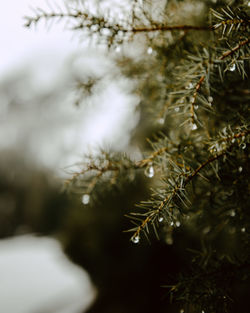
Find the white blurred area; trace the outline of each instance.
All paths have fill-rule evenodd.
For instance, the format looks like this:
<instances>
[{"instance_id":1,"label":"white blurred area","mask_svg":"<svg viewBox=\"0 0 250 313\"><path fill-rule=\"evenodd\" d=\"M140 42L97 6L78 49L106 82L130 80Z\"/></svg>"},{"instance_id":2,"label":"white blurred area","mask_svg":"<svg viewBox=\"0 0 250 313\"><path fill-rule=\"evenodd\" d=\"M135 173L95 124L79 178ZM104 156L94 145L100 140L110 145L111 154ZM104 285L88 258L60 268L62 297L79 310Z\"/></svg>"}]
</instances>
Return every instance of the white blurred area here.
<instances>
[{"instance_id":1,"label":"white blurred area","mask_svg":"<svg viewBox=\"0 0 250 313\"><path fill-rule=\"evenodd\" d=\"M43 237L38 237L29 235L16 237L11 239L0 240L0 275L1 279L0 288L0 312L15 313L82 313L90 306L94 299L96 292L87 273L79 267L71 263L63 253L60 245L56 240Z\"/></svg>"},{"instance_id":2,"label":"white blurred area","mask_svg":"<svg viewBox=\"0 0 250 313\"><path fill-rule=\"evenodd\" d=\"M39 7L51 11L50 6L56 10L56 3L63 8L63 0L11 0L6 2L0 1L0 39L1 43L0 56L0 89L1 96L0 105L0 150L14 150L16 154L20 153L24 159L53 170L61 177L65 174L63 169L68 166L81 161L84 154L96 151L98 147L119 150L125 149L128 145L131 131L138 122L139 115L135 111L139 99L132 94L133 84L122 77L111 60L107 58L103 49L89 48L87 42L81 41L66 28L64 22L54 23L49 30L43 22L30 29L24 27L24 16L34 14L30 7L34 8ZM74 86L73 82L75 78L86 77L94 76L99 79L93 97L84 100L78 108L74 104ZM4 92L9 88L8 93Z\"/></svg>"},{"instance_id":3,"label":"white blurred area","mask_svg":"<svg viewBox=\"0 0 250 313\"><path fill-rule=\"evenodd\" d=\"M49 8L45 0L9 0L0 2L0 143L1 167L8 167L9 156L21 163L48 169L62 178L65 174L64 168L82 160L84 154L95 151L98 146L120 150L128 145L131 131L135 126L139 117L136 109L139 99L131 94L133 83L126 80L115 69L114 62L107 58L103 51L88 47L69 31L65 30L63 22L56 24L48 31L43 22L35 29L23 28L24 21L23 16L33 14L29 6L36 7ZM0 241L0 312L11 313L79 313L89 306L95 296L95 291L86 273L68 261L63 254L59 244L55 240L30 236L24 236ZM95 76L98 80L94 96L89 98L78 107L73 104L74 96L72 78ZM62 3L62 0L48 1Z\"/></svg>"}]
</instances>

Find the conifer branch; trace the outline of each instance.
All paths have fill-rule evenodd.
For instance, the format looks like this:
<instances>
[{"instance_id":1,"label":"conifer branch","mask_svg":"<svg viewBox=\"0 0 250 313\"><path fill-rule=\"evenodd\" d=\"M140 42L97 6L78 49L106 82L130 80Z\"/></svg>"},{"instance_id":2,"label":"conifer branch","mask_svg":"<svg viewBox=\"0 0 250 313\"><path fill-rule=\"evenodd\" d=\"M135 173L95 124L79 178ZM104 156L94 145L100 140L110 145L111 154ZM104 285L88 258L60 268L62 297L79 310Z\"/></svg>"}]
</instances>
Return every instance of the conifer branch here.
<instances>
[{"instance_id":1,"label":"conifer branch","mask_svg":"<svg viewBox=\"0 0 250 313\"><path fill-rule=\"evenodd\" d=\"M181 179L179 184L175 185L172 190L170 196L165 197L157 208L150 211L147 217L138 226L131 239L133 241L137 240L140 236L141 231L148 228L149 223L152 223L155 219L157 217L162 213L167 205L170 210L170 203L178 196L180 200L182 196L179 194L186 186L188 184L208 165L224 156L231 150L233 146L232 139L237 139L246 136L250 134L250 130L245 130L247 131L240 132L226 138L225 141L230 142L229 146L221 152L216 154L208 159L200 165L192 172L189 175L184 172L181 173L178 178L183 177L185 178L185 180Z\"/></svg>"},{"instance_id":2,"label":"conifer branch","mask_svg":"<svg viewBox=\"0 0 250 313\"><path fill-rule=\"evenodd\" d=\"M245 45L249 43L249 38L245 39L247 40L242 41L236 46L232 49L228 50L222 54L220 58L218 59L222 60L226 58L231 55Z\"/></svg>"},{"instance_id":3,"label":"conifer branch","mask_svg":"<svg viewBox=\"0 0 250 313\"><path fill-rule=\"evenodd\" d=\"M239 10L238 12L231 10L233 9L228 6L227 5L227 9L222 8L220 13L212 9L211 10L212 14L219 20L221 21L211 27L215 30L219 28L223 27L222 33L223 37L225 33L229 26L229 29L227 35L230 35L231 32L234 28L237 32L242 26L249 26L250 24L250 19L246 12L241 12L241 15Z\"/></svg>"},{"instance_id":4,"label":"conifer branch","mask_svg":"<svg viewBox=\"0 0 250 313\"><path fill-rule=\"evenodd\" d=\"M197 84L196 83L195 91L192 98L191 105L191 115L192 123L195 124L195 118L194 109L194 105L195 105L198 92L201 87L202 84L205 78L204 74L199 80Z\"/></svg>"},{"instance_id":5,"label":"conifer branch","mask_svg":"<svg viewBox=\"0 0 250 313\"><path fill-rule=\"evenodd\" d=\"M162 147L154 152L146 158L139 161L135 162L127 158L126 158L124 162L118 166L117 163L112 161L112 158L106 162L107 164L103 166L98 166L94 164L94 161L84 166L84 169L80 171L75 173L68 179L64 183L64 187L67 188L70 184L74 184L78 180L86 174L92 172L96 173L93 178L88 187L88 192L92 191L98 181L105 173L110 172L116 173L116 175L123 170L138 170L146 167L153 162L156 157L162 154L167 151L168 147ZM108 156L105 152L103 156Z\"/></svg>"},{"instance_id":6,"label":"conifer branch","mask_svg":"<svg viewBox=\"0 0 250 313\"><path fill-rule=\"evenodd\" d=\"M157 150L148 157L144 159L139 161L136 165L137 166L140 168L144 167L151 163L157 156L165 152L169 148L165 147L163 147L158 150Z\"/></svg>"},{"instance_id":7,"label":"conifer branch","mask_svg":"<svg viewBox=\"0 0 250 313\"><path fill-rule=\"evenodd\" d=\"M156 25L152 27L150 27L132 28L131 30L127 30L125 31L130 31L134 33L146 32L165 31L177 31L175 30L184 31L194 30L201 31L209 31L213 30L213 28L209 26L204 26L186 25Z\"/></svg>"}]
</instances>

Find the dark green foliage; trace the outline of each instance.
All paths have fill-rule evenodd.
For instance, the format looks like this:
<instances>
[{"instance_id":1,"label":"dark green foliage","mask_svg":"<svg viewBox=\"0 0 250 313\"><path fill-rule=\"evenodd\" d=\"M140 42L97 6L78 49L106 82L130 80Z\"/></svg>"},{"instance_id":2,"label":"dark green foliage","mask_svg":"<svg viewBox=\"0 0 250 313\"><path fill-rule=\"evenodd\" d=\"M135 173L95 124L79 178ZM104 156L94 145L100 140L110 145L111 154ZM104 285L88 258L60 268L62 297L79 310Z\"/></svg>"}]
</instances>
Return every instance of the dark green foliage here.
<instances>
[{"instance_id":1,"label":"dark green foliage","mask_svg":"<svg viewBox=\"0 0 250 313\"><path fill-rule=\"evenodd\" d=\"M135 160L127 154L101 151L99 157L89 157L84 160L81 169L66 183L68 190L91 196L91 205L94 209L97 221L103 195L110 192L115 202L114 190L122 192L129 183L140 190L136 176L143 172L149 177L144 180L147 198L133 197L128 192L127 197L138 202L132 213L127 214L133 225L129 230L132 234L131 241L137 244L146 240L153 241L151 249L156 245L154 235L167 245L174 245L177 257L185 264L175 284L166 276L165 285L171 285L170 290L174 301L179 301L181 307L172 305L173 312L215 313L220 312L247 312L249 303L246 295L248 290L250 268L249 251L249 229L250 225L248 196L249 192L249 109L250 91L249 87L250 45L250 1L134 1L128 11L124 6L122 19L112 18L99 8L94 15L80 2L73 2L73 7L58 13L37 12L35 16L27 19L27 27L44 19L66 18L72 21L72 29L95 39L96 44L106 44L110 53L116 60L123 74L136 82L134 91L140 98L141 119L132 139L133 144L144 148L141 160ZM137 50L136 42L144 52L133 59L128 53L130 45ZM95 228L103 227L106 232L113 215L108 214ZM83 230L76 229L74 236L76 241L86 226L84 218L80 225ZM135 275L132 269L121 263L121 272ZM110 250L109 243L114 250L111 239L102 244L105 253ZM114 56L113 50L121 46L123 54ZM176 272L167 261L168 257L164 254L169 272ZM68 250L71 255L76 254L77 246ZM99 306L94 312L107 312ZM144 306L138 303L137 312ZM128 237L121 233L121 241ZM140 281L138 281L138 292L140 292ZM127 312L133 312L132 306ZM116 307L117 312L124 312Z\"/></svg>"}]
</instances>

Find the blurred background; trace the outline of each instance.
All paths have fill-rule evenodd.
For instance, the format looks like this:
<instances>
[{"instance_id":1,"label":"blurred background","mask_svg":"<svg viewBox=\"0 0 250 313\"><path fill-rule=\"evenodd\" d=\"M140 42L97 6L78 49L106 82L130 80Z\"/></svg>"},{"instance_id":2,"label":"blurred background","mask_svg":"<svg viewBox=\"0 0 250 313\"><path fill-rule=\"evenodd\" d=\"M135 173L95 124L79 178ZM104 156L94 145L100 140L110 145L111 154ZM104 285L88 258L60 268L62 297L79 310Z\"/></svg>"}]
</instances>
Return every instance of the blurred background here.
<instances>
[{"instance_id":1,"label":"blurred background","mask_svg":"<svg viewBox=\"0 0 250 313\"><path fill-rule=\"evenodd\" d=\"M131 225L124 216L137 201L145 196L145 177L138 175L131 184L126 183L120 191L105 193L105 187L99 191L99 204L91 204L87 207L81 203L81 196L68 195L62 191L63 180L69 177L68 167L81 162L85 153L97 153L99 147L117 151L130 151L130 137L140 117L137 108L140 99L132 93L135 84L121 75L114 62L102 48L98 49L83 40L76 38L59 23L49 29L42 24L36 29L31 30L23 27L25 15L32 15L32 7L48 8L48 2L41 0L11 0L0 3L0 177L0 312L17 313L61 313L94 312L124 313L143 312L166 312L166 292L162 286L166 277L178 270L178 259L172 247L156 241L151 247L147 244L135 247L129 240L129 235L122 232ZM85 80L87 85L92 89L91 78L95 82L94 89L79 96L76 91L77 82ZM84 106L78 100L83 99Z\"/></svg>"}]
</instances>

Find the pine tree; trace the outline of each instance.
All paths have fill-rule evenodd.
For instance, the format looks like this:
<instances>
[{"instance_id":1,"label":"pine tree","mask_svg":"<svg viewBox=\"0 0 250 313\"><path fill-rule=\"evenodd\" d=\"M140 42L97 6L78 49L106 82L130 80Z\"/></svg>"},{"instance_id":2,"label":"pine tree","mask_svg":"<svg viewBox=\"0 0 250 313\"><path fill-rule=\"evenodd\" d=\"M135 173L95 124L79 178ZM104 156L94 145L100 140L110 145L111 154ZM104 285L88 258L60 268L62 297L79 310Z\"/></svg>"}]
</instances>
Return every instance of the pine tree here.
<instances>
[{"instance_id":1,"label":"pine tree","mask_svg":"<svg viewBox=\"0 0 250 313\"><path fill-rule=\"evenodd\" d=\"M92 39L96 45L105 46L110 57L114 59L122 74L135 82L134 93L140 97L139 108L141 119L131 138L131 146L142 149L142 157L138 160L130 153L101 150L98 156L86 156L80 169L65 184L67 191L81 193L83 204L100 208L104 193L115 198L114 191L126 190L129 185L140 190L138 194L146 197L135 203L132 213L126 214L130 221L131 243L136 245L139 254L141 246L151 244L151 250L157 243L155 238L165 245L174 246L179 254L180 269L174 279L166 279L164 292L169 296L172 305L156 312L188 312L193 313L248 312L248 301L250 265L250 245L249 230L250 224L248 195L250 170L248 161L249 147L249 107L250 93L249 84L250 48L249 44L250 24L250 1L218 0L194 1L190 0L146 1L131 0L120 8L120 14L115 14L118 4L107 11L103 2L98 3L96 11L91 9L85 1L72 1L61 9L37 10L33 17L27 17L25 26L29 27L42 21L66 20L78 34ZM96 82L94 78L86 82L77 82L78 104L83 106L85 95L91 93ZM167 254L162 254L168 267ZM133 49L138 53L131 53Z\"/></svg>"}]
</instances>

